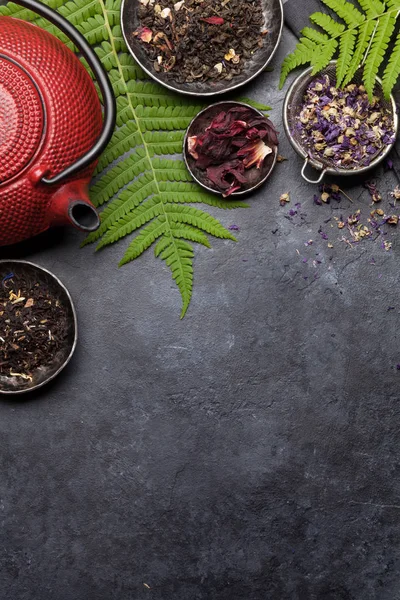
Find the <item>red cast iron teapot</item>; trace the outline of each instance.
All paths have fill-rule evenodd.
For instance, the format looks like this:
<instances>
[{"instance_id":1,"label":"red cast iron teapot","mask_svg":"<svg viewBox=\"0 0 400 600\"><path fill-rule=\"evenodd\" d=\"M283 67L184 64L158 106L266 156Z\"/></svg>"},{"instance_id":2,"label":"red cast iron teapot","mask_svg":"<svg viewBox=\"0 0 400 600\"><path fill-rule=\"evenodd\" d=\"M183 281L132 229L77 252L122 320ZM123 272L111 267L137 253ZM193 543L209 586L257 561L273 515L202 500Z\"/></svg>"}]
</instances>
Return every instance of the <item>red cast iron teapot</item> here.
<instances>
[{"instance_id":1,"label":"red cast iron teapot","mask_svg":"<svg viewBox=\"0 0 400 600\"><path fill-rule=\"evenodd\" d=\"M60 15L37 0L15 0L21 5L34 11L59 27L72 41L86 59L98 82L104 100L104 119L96 90L89 75L75 55L55 37L30 23L4 16L0 16L0 246L15 243L40 233L53 225L69 223L85 231L93 231L99 226L99 217L88 196L88 186L96 164L96 160L109 141L115 125L116 108L112 87L95 53L83 36Z\"/></svg>"}]
</instances>

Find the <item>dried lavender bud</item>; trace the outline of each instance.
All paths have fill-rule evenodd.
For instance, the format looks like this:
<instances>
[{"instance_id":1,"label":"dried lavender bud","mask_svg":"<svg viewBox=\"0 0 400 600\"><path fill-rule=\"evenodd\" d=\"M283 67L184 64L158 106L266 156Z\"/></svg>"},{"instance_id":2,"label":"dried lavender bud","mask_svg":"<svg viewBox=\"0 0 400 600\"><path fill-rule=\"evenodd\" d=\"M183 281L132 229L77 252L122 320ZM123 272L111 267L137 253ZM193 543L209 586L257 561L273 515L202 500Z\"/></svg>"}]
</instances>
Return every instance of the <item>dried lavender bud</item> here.
<instances>
[{"instance_id":1,"label":"dried lavender bud","mask_svg":"<svg viewBox=\"0 0 400 600\"><path fill-rule=\"evenodd\" d=\"M343 90L332 87L328 74L323 77L315 80L309 85L305 94L297 125L297 129L304 145L309 151L310 155L318 160L330 161L335 168L354 169L369 165L385 147L393 143L395 138L394 126L390 111L384 108L376 96L371 104L364 87L353 84L348 85Z\"/></svg>"}]
</instances>

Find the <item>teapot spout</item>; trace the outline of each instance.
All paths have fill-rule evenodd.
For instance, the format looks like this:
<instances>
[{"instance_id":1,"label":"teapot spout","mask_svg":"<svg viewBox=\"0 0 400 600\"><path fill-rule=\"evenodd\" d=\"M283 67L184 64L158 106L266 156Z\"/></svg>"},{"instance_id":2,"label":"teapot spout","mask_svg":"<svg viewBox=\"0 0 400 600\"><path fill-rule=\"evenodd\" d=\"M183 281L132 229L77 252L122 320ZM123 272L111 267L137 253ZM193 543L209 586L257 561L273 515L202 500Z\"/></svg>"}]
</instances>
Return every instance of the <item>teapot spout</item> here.
<instances>
[{"instance_id":1,"label":"teapot spout","mask_svg":"<svg viewBox=\"0 0 400 600\"><path fill-rule=\"evenodd\" d=\"M67 183L60 187L54 195L49 206L49 226L70 224L82 231L89 232L95 231L100 226L100 219L95 208L89 199L88 186L88 182L80 180Z\"/></svg>"}]
</instances>

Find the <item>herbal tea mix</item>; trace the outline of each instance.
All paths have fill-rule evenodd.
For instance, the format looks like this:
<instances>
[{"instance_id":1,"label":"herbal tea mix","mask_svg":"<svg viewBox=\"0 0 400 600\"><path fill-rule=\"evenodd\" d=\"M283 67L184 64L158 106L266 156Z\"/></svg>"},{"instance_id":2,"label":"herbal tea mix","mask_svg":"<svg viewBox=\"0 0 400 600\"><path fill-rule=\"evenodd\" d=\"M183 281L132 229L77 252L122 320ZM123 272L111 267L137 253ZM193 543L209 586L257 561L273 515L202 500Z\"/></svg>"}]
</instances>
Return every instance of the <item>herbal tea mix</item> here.
<instances>
[{"instance_id":1,"label":"herbal tea mix","mask_svg":"<svg viewBox=\"0 0 400 600\"><path fill-rule=\"evenodd\" d=\"M10 376L32 381L34 372L39 368L49 367L54 361L57 352L61 350L67 337L68 327L68 318L67 309L58 298L54 297L47 284L42 281L38 282L21 274L8 273L3 277L0 287L0 376Z\"/></svg>"},{"instance_id":2,"label":"herbal tea mix","mask_svg":"<svg viewBox=\"0 0 400 600\"><path fill-rule=\"evenodd\" d=\"M330 77L326 75L314 80L309 86L304 97L299 119L296 125L302 141L309 151L315 158L330 162L333 166L348 169L356 169L367 166L389 145L393 143L395 136L393 119L390 111L382 106L382 102L379 97L375 96L369 101L364 85L350 84L340 90L331 84Z\"/></svg>"},{"instance_id":3,"label":"herbal tea mix","mask_svg":"<svg viewBox=\"0 0 400 600\"><path fill-rule=\"evenodd\" d=\"M133 34L141 41L147 54L152 61L155 72L170 73L178 83L189 83L196 80L219 79L230 81L235 75L239 75L245 67L247 62L263 45L263 38L269 32L263 28L264 20L261 0L223 0L218 3L213 0L181 0L177 2L170 0L140 0L139 12L140 26Z\"/></svg>"},{"instance_id":4,"label":"herbal tea mix","mask_svg":"<svg viewBox=\"0 0 400 600\"><path fill-rule=\"evenodd\" d=\"M240 190L250 182L250 172L254 183L254 174L257 178L262 176L261 168L267 156L273 153L278 145L277 133L272 125L271 121L251 108L244 106L236 106L226 111L224 109L205 125L203 131L188 137L188 152L194 160L194 166L204 173L207 180L226 197Z\"/></svg>"}]
</instances>

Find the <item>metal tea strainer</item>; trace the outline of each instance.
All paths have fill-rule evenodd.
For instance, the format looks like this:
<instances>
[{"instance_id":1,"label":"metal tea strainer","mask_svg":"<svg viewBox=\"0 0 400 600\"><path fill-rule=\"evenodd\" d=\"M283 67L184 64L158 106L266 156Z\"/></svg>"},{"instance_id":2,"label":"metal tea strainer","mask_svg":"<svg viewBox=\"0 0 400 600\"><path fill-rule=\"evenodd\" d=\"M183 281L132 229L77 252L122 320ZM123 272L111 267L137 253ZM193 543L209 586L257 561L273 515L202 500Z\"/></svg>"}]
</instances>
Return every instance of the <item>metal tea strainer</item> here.
<instances>
[{"instance_id":1,"label":"metal tea strainer","mask_svg":"<svg viewBox=\"0 0 400 600\"><path fill-rule=\"evenodd\" d=\"M336 82L336 61L331 61L327 67L316 76L311 74L313 70L312 66L306 70L293 82L286 95L283 108L283 119L285 131L291 144L296 151L305 161L301 173L302 177L309 183L320 183L327 174L342 176L360 175L374 168L389 154L395 142L386 146L373 157L369 165L356 168L337 167L332 159L313 156L311 150L307 146L296 126L301 112L305 94L308 87L315 78L328 75L333 86ZM398 130L398 119L395 101L391 94L389 101L384 98L381 79L376 78L376 87L374 93L381 101L382 108L390 111L396 137ZM306 170L308 165L321 172L318 179L313 180L306 176ZM361 71L358 71L351 82L359 85L362 83Z\"/></svg>"}]
</instances>

